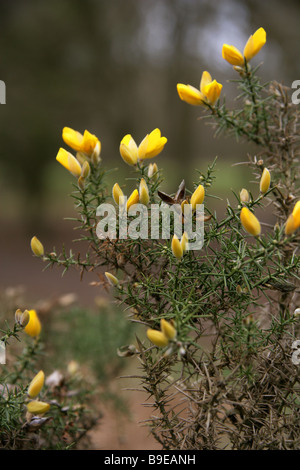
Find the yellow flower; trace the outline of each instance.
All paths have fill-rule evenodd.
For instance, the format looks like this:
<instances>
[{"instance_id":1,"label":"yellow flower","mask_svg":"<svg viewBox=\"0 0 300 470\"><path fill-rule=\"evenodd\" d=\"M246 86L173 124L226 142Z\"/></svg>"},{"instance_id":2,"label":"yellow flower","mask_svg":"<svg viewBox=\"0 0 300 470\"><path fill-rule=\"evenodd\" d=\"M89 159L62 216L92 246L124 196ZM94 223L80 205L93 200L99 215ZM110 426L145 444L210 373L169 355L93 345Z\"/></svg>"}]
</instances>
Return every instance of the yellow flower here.
<instances>
[{"instance_id":1,"label":"yellow flower","mask_svg":"<svg viewBox=\"0 0 300 470\"><path fill-rule=\"evenodd\" d=\"M72 174L77 177L80 177L82 169L80 164L76 158L69 152L62 148L60 148L56 157L56 160L63 166Z\"/></svg>"},{"instance_id":2,"label":"yellow flower","mask_svg":"<svg viewBox=\"0 0 300 470\"><path fill-rule=\"evenodd\" d=\"M198 204L202 204L204 199L205 193L205 191L203 185L200 184L196 189L192 195L191 198L190 202L192 206L192 209L195 210L197 205Z\"/></svg>"},{"instance_id":3,"label":"yellow flower","mask_svg":"<svg viewBox=\"0 0 300 470\"><path fill-rule=\"evenodd\" d=\"M253 213L246 207L243 207L240 214L240 219L243 226L246 231L250 234L254 236L258 236L261 232L261 228L260 223Z\"/></svg>"},{"instance_id":4,"label":"yellow flower","mask_svg":"<svg viewBox=\"0 0 300 470\"><path fill-rule=\"evenodd\" d=\"M136 143L130 134L127 134L122 140L120 144L120 154L124 161L130 165L136 165L139 161L157 156L163 149L167 141L166 138L161 136L161 132L157 127L149 134L147 134L138 147Z\"/></svg>"},{"instance_id":5,"label":"yellow flower","mask_svg":"<svg viewBox=\"0 0 300 470\"><path fill-rule=\"evenodd\" d=\"M138 161L138 150L136 142L134 140L130 134L126 134L123 138L120 144L120 152L121 156L126 163L130 165L136 165Z\"/></svg>"},{"instance_id":6,"label":"yellow flower","mask_svg":"<svg viewBox=\"0 0 300 470\"><path fill-rule=\"evenodd\" d=\"M137 189L135 189L130 196L127 202L127 207L126 205L127 212L131 206L135 204L139 203L139 194Z\"/></svg>"},{"instance_id":7,"label":"yellow flower","mask_svg":"<svg viewBox=\"0 0 300 470\"><path fill-rule=\"evenodd\" d=\"M295 220L296 226L299 227L300 225L300 199L295 205L292 214Z\"/></svg>"},{"instance_id":8,"label":"yellow flower","mask_svg":"<svg viewBox=\"0 0 300 470\"><path fill-rule=\"evenodd\" d=\"M292 214L288 217L285 228L285 233L286 235L290 235L296 231L300 226L300 199L295 205Z\"/></svg>"},{"instance_id":9,"label":"yellow flower","mask_svg":"<svg viewBox=\"0 0 300 470\"><path fill-rule=\"evenodd\" d=\"M139 189L139 202L142 204L146 205L148 204L150 199L149 196L149 192L148 187L143 177L140 182Z\"/></svg>"},{"instance_id":10,"label":"yellow flower","mask_svg":"<svg viewBox=\"0 0 300 470\"><path fill-rule=\"evenodd\" d=\"M112 195L114 200L117 205L119 205L120 201L124 196L123 192L120 187L118 183L115 183L112 190Z\"/></svg>"},{"instance_id":11,"label":"yellow flower","mask_svg":"<svg viewBox=\"0 0 300 470\"><path fill-rule=\"evenodd\" d=\"M40 334L41 330L41 324L37 314L35 310L29 310L29 314L30 316L29 321L24 330L29 336L34 337L38 336Z\"/></svg>"},{"instance_id":12,"label":"yellow flower","mask_svg":"<svg viewBox=\"0 0 300 470\"><path fill-rule=\"evenodd\" d=\"M43 371L41 369L32 380L29 386L28 390L28 394L30 398L35 398L40 392L44 384L45 375Z\"/></svg>"},{"instance_id":13,"label":"yellow flower","mask_svg":"<svg viewBox=\"0 0 300 470\"><path fill-rule=\"evenodd\" d=\"M148 329L147 332L147 336L150 341L154 344L159 347L164 347L168 345L169 341L168 337L161 331L156 330L152 329Z\"/></svg>"},{"instance_id":14,"label":"yellow flower","mask_svg":"<svg viewBox=\"0 0 300 470\"><path fill-rule=\"evenodd\" d=\"M161 319L160 324L161 330L164 335L170 340L173 340L176 336L177 333L176 330L172 324L164 319Z\"/></svg>"},{"instance_id":15,"label":"yellow flower","mask_svg":"<svg viewBox=\"0 0 300 470\"><path fill-rule=\"evenodd\" d=\"M261 26L254 34L250 36L247 42L243 52L244 56L248 63L258 52L259 52L266 42L266 33L265 31Z\"/></svg>"},{"instance_id":16,"label":"yellow flower","mask_svg":"<svg viewBox=\"0 0 300 470\"><path fill-rule=\"evenodd\" d=\"M26 405L27 407L28 412L32 414L43 414L47 412L50 408L50 404L40 401L31 401Z\"/></svg>"},{"instance_id":17,"label":"yellow flower","mask_svg":"<svg viewBox=\"0 0 300 470\"><path fill-rule=\"evenodd\" d=\"M294 233L297 229L298 228L296 224L296 222L293 215L294 214L290 214L287 220L285 227L285 233L286 235L290 235Z\"/></svg>"},{"instance_id":18,"label":"yellow flower","mask_svg":"<svg viewBox=\"0 0 300 470\"><path fill-rule=\"evenodd\" d=\"M211 105L213 106L219 98L221 93L222 88L223 86L215 80L213 80L208 84L204 87L203 92L207 102Z\"/></svg>"},{"instance_id":19,"label":"yellow flower","mask_svg":"<svg viewBox=\"0 0 300 470\"><path fill-rule=\"evenodd\" d=\"M32 251L36 256L41 257L44 255L44 248L42 244L35 235L31 240L31 247Z\"/></svg>"},{"instance_id":20,"label":"yellow flower","mask_svg":"<svg viewBox=\"0 0 300 470\"><path fill-rule=\"evenodd\" d=\"M237 66L242 66L244 63L244 58L240 51L234 46L230 45L224 44L222 48L222 57L228 62L232 65Z\"/></svg>"},{"instance_id":21,"label":"yellow flower","mask_svg":"<svg viewBox=\"0 0 300 470\"><path fill-rule=\"evenodd\" d=\"M184 254L185 250L186 251L188 243L188 236L186 232L184 232L182 236L181 241L180 243Z\"/></svg>"},{"instance_id":22,"label":"yellow flower","mask_svg":"<svg viewBox=\"0 0 300 470\"><path fill-rule=\"evenodd\" d=\"M205 99L204 95L200 92L200 90L191 85L186 85L178 82L177 87L177 91L179 96L181 100L191 105L198 106L205 105Z\"/></svg>"},{"instance_id":23,"label":"yellow flower","mask_svg":"<svg viewBox=\"0 0 300 470\"><path fill-rule=\"evenodd\" d=\"M138 156L139 160L142 160L155 157L162 151L164 147L167 142L167 138L161 136L161 132L157 127L149 134L143 139L139 146L138 151Z\"/></svg>"},{"instance_id":24,"label":"yellow flower","mask_svg":"<svg viewBox=\"0 0 300 470\"><path fill-rule=\"evenodd\" d=\"M243 66L246 60L248 63L261 49L266 42L266 33L263 28L259 28L254 34L250 36L246 44L244 49L243 54L234 46L226 44L223 45L222 52L222 57L233 66Z\"/></svg>"},{"instance_id":25,"label":"yellow flower","mask_svg":"<svg viewBox=\"0 0 300 470\"><path fill-rule=\"evenodd\" d=\"M262 193L266 193L270 187L271 177L269 170L266 168L264 168L261 178L260 183L260 192Z\"/></svg>"},{"instance_id":26,"label":"yellow flower","mask_svg":"<svg viewBox=\"0 0 300 470\"><path fill-rule=\"evenodd\" d=\"M177 89L180 99L192 105L199 106L208 104L213 106L220 96L222 88L222 85L215 80L214 81L208 71L204 71L201 78L200 85L200 90L190 85L186 85L179 83L177 85Z\"/></svg>"},{"instance_id":27,"label":"yellow flower","mask_svg":"<svg viewBox=\"0 0 300 470\"><path fill-rule=\"evenodd\" d=\"M119 282L117 278L112 274L108 272L105 272L105 275L107 279L111 286L115 286L118 285Z\"/></svg>"},{"instance_id":28,"label":"yellow flower","mask_svg":"<svg viewBox=\"0 0 300 470\"><path fill-rule=\"evenodd\" d=\"M177 259L181 259L183 255L183 248L177 236L175 235L174 234L172 241L171 246L173 254Z\"/></svg>"},{"instance_id":29,"label":"yellow flower","mask_svg":"<svg viewBox=\"0 0 300 470\"><path fill-rule=\"evenodd\" d=\"M72 149L85 154L89 156L95 155L99 156L101 151L101 143L97 137L89 132L90 131L85 130L83 135L77 131L74 130L68 127L63 127L62 137L65 143L71 147Z\"/></svg>"}]
</instances>

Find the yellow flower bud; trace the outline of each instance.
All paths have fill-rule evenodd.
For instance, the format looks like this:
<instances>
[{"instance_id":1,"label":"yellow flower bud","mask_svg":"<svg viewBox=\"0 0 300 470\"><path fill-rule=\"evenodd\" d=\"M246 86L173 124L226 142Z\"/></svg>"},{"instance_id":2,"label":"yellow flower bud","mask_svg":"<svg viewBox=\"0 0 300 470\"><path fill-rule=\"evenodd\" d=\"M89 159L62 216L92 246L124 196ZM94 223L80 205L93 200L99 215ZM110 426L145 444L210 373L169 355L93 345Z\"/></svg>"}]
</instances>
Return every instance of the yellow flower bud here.
<instances>
[{"instance_id":1,"label":"yellow flower bud","mask_svg":"<svg viewBox=\"0 0 300 470\"><path fill-rule=\"evenodd\" d=\"M32 414L43 414L50 410L50 404L40 401L31 401L26 405L27 407L28 412Z\"/></svg>"},{"instance_id":2,"label":"yellow flower bud","mask_svg":"<svg viewBox=\"0 0 300 470\"><path fill-rule=\"evenodd\" d=\"M181 209L183 217L190 217L192 213L192 206L187 200L183 200L181 204Z\"/></svg>"},{"instance_id":3,"label":"yellow flower bud","mask_svg":"<svg viewBox=\"0 0 300 470\"><path fill-rule=\"evenodd\" d=\"M82 172L81 166L77 159L69 152L62 148L60 148L55 159L63 166L74 176L79 177L81 174L81 170Z\"/></svg>"},{"instance_id":4,"label":"yellow flower bud","mask_svg":"<svg viewBox=\"0 0 300 470\"><path fill-rule=\"evenodd\" d=\"M143 139L138 148L138 156L139 160L142 160L152 158L158 155L162 151L164 147L167 142L167 138L161 136L161 132L157 127L149 134Z\"/></svg>"},{"instance_id":5,"label":"yellow flower bud","mask_svg":"<svg viewBox=\"0 0 300 470\"><path fill-rule=\"evenodd\" d=\"M196 106L205 106L205 102L206 102L205 96L201 93L201 91L193 86L180 83L178 83L177 86L177 91L180 99L185 102L191 105Z\"/></svg>"},{"instance_id":6,"label":"yellow flower bud","mask_svg":"<svg viewBox=\"0 0 300 470\"><path fill-rule=\"evenodd\" d=\"M300 199L295 205L293 210L289 217L288 217L285 228L285 233L286 235L290 235L294 233L300 226Z\"/></svg>"},{"instance_id":7,"label":"yellow flower bud","mask_svg":"<svg viewBox=\"0 0 300 470\"><path fill-rule=\"evenodd\" d=\"M202 204L204 199L205 193L205 191L203 185L200 184L196 189L192 195L191 198L190 202L193 210L195 210L197 205L198 204Z\"/></svg>"},{"instance_id":8,"label":"yellow flower bud","mask_svg":"<svg viewBox=\"0 0 300 470\"><path fill-rule=\"evenodd\" d=\"M243 66L245 60L248 62L258 53L266 42L266 33L263 28L259 28L254 34L250 36L244 48L243 54L234 46L226 44L223 45L222 52L222 57L232 65L235 66Z\"/></svg>"},{"instance_id":9,"label":"yellow flower bud","mask_svg":"<svg viewBox=\"0 0 300 470\"><path fill-rule=\"evenodd\" d=\"M166 319L161 319L160 324L161 330L164 335L170 340L172 340L175 338L177 333L176 330L171 323L165 320Z\"/></svg>"},{"instance_id":10,"label":"yellow flower bud","mask_svg":"<svg viewBox=\"0 0 300 470\"><path fill-rule=\"evenodd\" d=\"M183 252L185 252L187 248L188 242L188 236L186 232L184 232L181 239L181 242L180 242Z\"/></svg>"},{"instance_id":11,"label":"yellow flower bud","mask_svg":"<svg viewBox=\"0 0 300 470\"><path fill-rule=\"evenodd\" d=\"M222 89L222 85L215 80L213 80L209 72L205 70L202 74L200 84L200 90L190 85L186 85L179 83L177 85L177 91L180 99L192 105L199 106L208 105L206 104L214 105L220 95Z\"/></svg>"},{"instance_id":12,"label":"yellow flower bud","mask_svg":"<svg viewBox=\"0 0 300 470\"><path fill-rule=\"evenodd\" d=\"M62 137L65 143L74 150L79 151L81 151L83 139L83 135L77 131L74 130L68 127L64 127L62 133Z\"/></svg>"},{"instance_id":13,"label":"yellow flower bud","mask_svg":"<svg viewBox=\"0 0 300 470\"><path fill-rule=\"evenodd\" d=\"M138 160L138 149L136 143L130 134L127 134L122 140L120 144L120 153L122 158L127 164L132 165L136 165Z\"/></svg>"},{"instance_id":14,"label":"yellow flower bud","mask_svg":"<svg viewBox=\"0 0 300 470\"><path fill-rule=\"evenodd\" d=\"M294 218L297 229L300 225L300 200L295 204L292 214Z\"/></svg>"},{"instance_id":15,"label":"yellow flower bud","mask_svg":"<svg viewBox=\"0 0 300 470\"><path fill-rule=\"evenodd\" d=\"M95 146L95 147L91 156L91 160L94 165L97 165L101 160L100 155L101 149L101 145L100 141L98 141Z\"/></svg>"},{"instance_id":16,"label":"yellow flower bud","mask_svg":"<svg viewBox=\"0 0 300 470\"><path fill-rule=\"evenodd\" d=\"M223 85L219 83L215 80L213 80L213 81L205 86L203 92L209 104L213 106L219 98L220 96Z\"/></svg>"},{"instance_id":17,"label":"yellow flower bud","mask_svg":"<svg viewBox=\"0 0 300 470\"><path fill-rule=\"evenodd\" d=\"M79 132L72 129L68 127L64 127L62 133L62 137L65 143L74 150L78 152L81 152L89 156L96 155L99 157L101 149L101 143L97 137L89 132L90 131L85 130L83 135Z\"/></svg>"},{"instance_id":18,"label":"yellow flower bud","mask_svg":"<svg viewBox=\"0 0 300 470\"><path fill-rule=\"evenodd\" d=\"M30 398L35 398L40 392L44 384L45 376L44 372L41 369L32 380L29 386L28 390L28 394Z\"/></svg>"},{"instance_id":19,"label":"yellow flower bud","mask_svg":"<svg viewBox=\"0 0 300 470\"><path fill-rule=\"evenodd\" d=\"M298 228L294 217L291 213L287 220L285 227L285 233L286 235L290 235L294 233L297 229Z\"/></svg>"},{"instance_id":20,"label":"yellow flower bud","mask_svg":"<svg viewBox=\"0 0 300 470\"><path fill-rule=\"evenodd\" d=\"M37 314L35 310L29 310L29 317L30 315L29 321L24 330L29 336L34 337L38 336L40 334L41 330L41 324Z\"/></svg>"},{"instance_id":21,"label":"yellow flower bud","mask_svg":"<svg viewBox=\"0 0 300 470\"><path fill-rule=\"evenodd\" d=\"M143 177L140 182L139 189L139 202L142 204L146 205L148 204L150 199L149 196L149 192L148 187Z\"/></svg>"},{"instance_id":22,"label":"yellow flower bud","mask_svg":"<svg viewBox=\"0 0 300 470\"><path fill-rule=\"evenodd\" d=\"M183 249L181 244L177 236L175 234L173 237L171 246L173 254L177 259L181 259L183 255Z\"/></svg>"},{"instance_id":23,"label":"yellow flower bud","mask_svg":"<svg viewBox=\"0 0 300 470\"><path fill-rule=\"evenodd\" d=\"M108 272L105 272L105 275L107 279L111 286L115 286L118 285L119 282L117 278L112 274Z\"/></svg>"},{"instance_id":24,"label":"yellow flower bud","mask_svg":"<svg viewBox=\"0 0 300 470\"><path fill-rule=\"evenodd\" d=\"M158 177L158 167L156 163L150 163L148 169L148 177L154 180L155 181L157 181Z\"/></svg>"},{"instance_id":25,"label":"yellow flower bud","mask_svg":"<svg viewBox=\"0 0 300 470\"><path fill-rule=\"evenodd\" d=\"M89 131L85 130L83 135L83 139L81 147L81 151L86 154L90 156L94 155L95 156L99 156L101 149L101 143L97 137L89 132Z\"/></svg>"},{"instance_id":26,"label":"yellow flower bud","mask_svg":"<svg viewBox=\"0 0 300 470\"><path fill-rule=\"evenodd\" d=\"M138 203L139 201L139 194L137 189L135 189L130 196L127 202L127 207L126 205L127 211L128 211L131 206Z\"/></svg>"},{"instance_id":27,"label":"yellow flower bud","mask_svg":"<svg viewBox=\"0 0 300 470\"><path fill-rule=\"evenodd\" d=\"M266 33L265 31L261 26L254 34L250 36L246 44L243 52L244 56L248 62L259 52L266 42Z\"/></svg>"},{"instance_id":28,"label":"yellow flower bud","mask_svg":"<svg viewBox=\"0 0 300 470\"><path fill-rule=\"evenodd\" d=\"M44 255L44 249L43 245L38 239L35 235L31 240L31 243L30 243L32 251L36 256L41 257Z\"/></svg>"},{"instance_id":29,"label":"yellow flower bud","mask_svg":"<svg viewBox=\"0 0 300 470\"><path fill-rule=\"evenodd\" d=\"M249 233L254 236L258 236L261 232L261 228L260 223L253 213L246 207L243 207L240 214L240 219L243 226L245 230Z\"/></svg>"},{"instance_id":30,"label":"yellow flower bud","mask_svg":"<svg viewBox=\"0 0 300 470\"><path fill-rule=\"evenodd\" d=\"M264 168L261 178L260 183L260 192L262 193L266 193L270 187L271 177L269 170L266 168Z\"/></svg>"},{"instance_id":31,"label":"yellow flower bud","mask_svg":"<svg viewBox=\"0 0 300 470\"><path fill-rule=\"evenodd\" d=\"M163 332L156 330L152 329L148 329L147 332L147 336L150 341L155 345L159 347L164 347L168 345L169 341L167 337Z\"/></svg>"},{"instance_id":32,"label":"yellow flower bud","mask_svg":"<svg viewBox=\"0 0 300 470\"><path fill-rule=\"evenodd\" d=\"M115 202L118 206L120 203L120 198L123 198L124 196L123 192L120 187L118 183L115 183L112 189L112 195Z\"/></svg>"},{"instance_id":33,"label":"yellow flower bud","mask_svg":"<svg viewBox=\"0 0 300 470\"><path fill-rule=\"evenodd\" d=\"M240 192L240 198L241 202L246 203L250 201L250 196L248 191L246 190L248 189L243 188Z\"/></svg>"},{"instance_id":34,"label":"yellow flower bud","mask_svg":"<svg viewBox=\"0 0 300 470\"><path fill-rule=\"evenodd\" d=\"M240 51L234 46L232 45L224 44L222 48L222 57L233 66L242 66L244 63L244 58Z\"/></svg>"}]
</instances>

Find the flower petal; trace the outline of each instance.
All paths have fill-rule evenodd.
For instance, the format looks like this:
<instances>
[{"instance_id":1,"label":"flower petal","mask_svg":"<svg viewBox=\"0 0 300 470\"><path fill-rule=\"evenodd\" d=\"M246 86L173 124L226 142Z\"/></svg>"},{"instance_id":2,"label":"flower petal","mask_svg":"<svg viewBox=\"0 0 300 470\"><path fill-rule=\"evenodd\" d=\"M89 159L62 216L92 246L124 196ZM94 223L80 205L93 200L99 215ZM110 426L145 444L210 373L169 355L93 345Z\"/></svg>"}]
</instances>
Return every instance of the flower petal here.
<instances>
[{"instance_id":1,"label":"flower petal","mask_svg":"<svg viewBox=\"0 0 300 470\"><path fill-rule=\"evenodd\" d=\"M222 50L222 57L228 62L232 65L237 65L242 66L244 63L244 58L240 51L234 46L230 45L224 44Z\"/></svg>"}]
</instances>

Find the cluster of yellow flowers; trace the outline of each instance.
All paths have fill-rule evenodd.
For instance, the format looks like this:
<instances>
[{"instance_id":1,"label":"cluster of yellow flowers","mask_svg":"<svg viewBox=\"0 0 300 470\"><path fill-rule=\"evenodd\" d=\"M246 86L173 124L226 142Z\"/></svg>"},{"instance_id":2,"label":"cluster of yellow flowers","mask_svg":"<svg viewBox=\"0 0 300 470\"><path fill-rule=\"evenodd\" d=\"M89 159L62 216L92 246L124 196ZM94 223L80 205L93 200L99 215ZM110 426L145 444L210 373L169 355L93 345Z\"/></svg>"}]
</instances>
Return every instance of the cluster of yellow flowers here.
<instances>
[{"instance_id":1,"label":"cluster of yellow flowers","mask_svg":"<svg viewBox=\"0 0 300 470\"><path fill-rule=\"evenodd\" d=\"M193 86L180 83L177 84L177 89L180 99L192 105L199 106L214 106L220 96L223 86L215 80L214 81L208 71L203 71L199 89ZM235 46L224 44L222 48L222 57L232 65L239 71L238 67L247 66L247 64L261 49L266 42L266 33L263 28L259 28L254 34L249 37L242 54Z\"/></svg>"},{"instance_id":2,"label":"cluster of yellow flowers","mask_svg":"<svg viewBox=\"0 0 300 470\"><path fill-rule=\"evenodd\" d=\"M138 146L135 141L130 134L125 135L122 140L120 144L120 152L121 156L126 163L130 165L136 165L143 160L152 158L158 155L162 151L164 147L167 142L167 138L161 136L161 132L157 127L149 135L148 133Z\"/></svg>"},{"instance_id":3,"label":"cluster of yellow flowers","mask_svg":"<svg viewBox=\"0 0 300 470\"><path fill-rule=\"evenodd\" d=\"M84 135L68 127L64 127L62 134L64 142L77 152L76 157L61 147L55 159L77 178L79 187L83 190L85 181L90 173L90 162L94 165L100 162L101 143L97 137L85 130ZM144 160L152 159L162 152L168 139L162 136L160 129L156 128L151 132L137 145L131 134L127 134L122 138L119 148L120 155L126 164L140 168ZM223 86L210 76L209 71L204 71L201 77L199 89L189 85L177 83L177 91L180 99L192 105L214 107L219 99ZM237 72L247 72L249 62L262 48L266 42L266 31L260 27L248 40L242 53L233 45L224 44L222 48L222 57L233 66ZM243 188L240 193L240 199L242 206L240 213L240 220L243 227L249 234L258 237L261 233L261 224L248 206L250 196L247 190ZM161 330L148 329L147 335L151 342L160 347L166 346L176 338L177 333L173 324L162 319L160 323ZM134 189L126 202L126 211L135 204L140 203L146 205L150 202L149 189L145 180L141 178L138 189ZM187 210L194 211L197 205L203 203L205 195L204 187L200 184L190 197L181 202L182 215ZM285 225L285 235L292 235L300 226L300 202L298 200ZM180 240L175 234L171 243L171 247L174 257L180 260L187 248L188 238L185 231ZM268 169L264 168L260 181L259 189L262 197L269 191L271 184L271 175ZM115 183L112 189L112 196L115 203L120 206L124 205L125 196L119 184ZM37 256L44 256L44 248L37 238L33 237L31 241L32 252ZM159 173L156 163L150 163L148 167L148 177L156 181ZM106 271L105 275L109 283L113 286L119 286L119 280L112 274ZM27 333L31 332L35 329L31 327Z\"/></svg>"},{"instance_id":4,"label":"cluster of yellow flowers","mask_svg":"<svg viewBox=\"0 0 300 470\"><path fill-rule=\"evenodd\" d=\"M296 203L291 214L289 216L286 223L285 230L286 235L290 235L294 233L300 226L300 200L296 202Z\"/></svg>"},{"instance_id":5,"label":"cluster of yellow flowers","mask_svg":"<svg viewBox=\"0 0 300 470\"><path fill-rule=\"evenodd\" d=\"M246 207L241 208L240 218L241 222L245 230L250 234L254 236L260 235L261 231L261 227L260 223L253 213ZM271 183L271 176L270 171L266 168L264 168L260 181L260 191L263 196L269 190ZM247 190L243 188L240 193L240 198L241 202L247 204L250 200L250 196Z\"/></svg>"},{"instance_id":6,"label":"cluster of yellow flowers","mask_svg":"<svg viewBox=\"0 0 300 470\"><path fill-rule=\"evenodd\" d=\"M97 165L100 161L101 143L96 136L85 130L83 135L77 131L65 126L62 132L62 138L67 145L77 152L75 157L74 155L63 148L60 148L55 159L61 164L73 175L78 178L78 184L81 189L84 189L84 184L90 173L90 162Z\"/></svg>"},{"instance_id":7,"label":"cluster of yellow flowers","mask_svg":"<svg viewBox=\"0 0 300 470\"><path fill-rule=\"evenodd\" d=\"M35 398L38 396L44 384L45 376L44 372L41 369L32 380L28 388L28 395L30 399ZM26 406L29 413L34 415L38 415L46 413L50 408L50 404L39 400L31 400Z\"/></svg>"},{"instance_id":8,"label":"cluster of yellow flowers","mask_svg":"<svg viewBox=\"0 0 300 470\"><path fill-rule=\"evenodd\" d=\"M250 234L256 237L260 235L261 231L261 225L259 221L254 214L250 211L248 207L244 206L241 210L240 215L240 219L243 226L246 231ZM300 200L295 205L292 212L289 216L286 222L285 227L285 234L288 236L293 234L300 226ZM260 191L263 196L269 190L271 183L271 176L270 171L266 168L264 168L260 181ZM242 203L246 204L250 201L250 197L248 192L244 187L240 193L240 199Z\"/></svg>"},{"instance_id":9,"label":"cluster of yellow flowers","mask_svg":"<svg viewBox=\"0 0 300 470\"><path fill-rule=\"evenodd\" d=\"M32 337L38 337L41 332L41 323L37 314L36 310L25 310L17 309L15 313L15 322L22 327L27 334ZM40 392L44 384L45 375L42 369L32 380L28 388L28 395L30 399L36 398ZM50 404L37 400L30 400L26 406L29 413L36 415L45 414L50 408Z\"/></svg>"},{"instance_id":10,"label":"cluster of yellow flowers","mask_svg":"<svg viewBox=\"0 0 300 470\"><path fill-rule=\"evenodd\" d=\"M148 329L147 332L147 336L150 341L155 345L159 347L164 347L168 345L170 341L174 340L176 337L177 333L175 327L169 322L164 319L160 319L160 330Z\"/></svg>"},{"instance_id":11,"label":"cluster of yellow flowers","mask_svg":"<svg viewBox=\"0 0 300 470\"><path fill-rule=\"evenodd\" d=\"M145 205L149 203L150 198L149 197L149 190L144 178L141 178L139 186L139 190L135 189L131 194L127 201L126 207L127 212L131 206L138 203ZM122 206L125 197L123 192L118 183L115 183L112 190L112 195L114 200L116 204Z\"/></svg>"}]
</instances>

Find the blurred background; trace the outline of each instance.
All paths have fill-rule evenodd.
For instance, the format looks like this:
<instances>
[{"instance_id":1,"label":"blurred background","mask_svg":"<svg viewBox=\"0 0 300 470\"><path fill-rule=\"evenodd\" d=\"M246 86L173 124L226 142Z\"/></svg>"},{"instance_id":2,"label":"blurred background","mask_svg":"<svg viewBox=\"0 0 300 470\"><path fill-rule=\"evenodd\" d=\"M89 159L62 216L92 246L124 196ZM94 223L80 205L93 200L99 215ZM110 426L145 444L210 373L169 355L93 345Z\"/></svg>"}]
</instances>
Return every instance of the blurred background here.
<instances>
[{"instance_id":1,"label":"blurred background","mask_svg":"<svg viewBox=\"0 0 300 470\"><path fill-rule=\"evenodd\" d=\"M242 50L249 36L262 26L267 32L267 44L253 61L255 65L263 62L260 72L263 81L276 80L290 86L293 81L300 78L299 46L300 40L300 4L298 0L243 0L51 0L0 0L0 79L6 83L6 103L0 110L0 290L8 292L13 288L24 287L29 303L73 292L77 293L81 305L93 306L96 297L104 294L88 283L96 279L87 277L81 282L78 273L69 271L63 278L57 269L42 272L43 264L32 256L29 244L33 234L40 238L48 251L55 247L59 252L63 244L76 251L72 241L75 237L72 224L63 218L73 216L74 211L70 195L73 177L54 160L60 146L65 146L61 138L62 128L68 126L82 132L87 129L101 140L103 165L107 168L118 168L118 173L113 173L111 183L130 177L130 169L119 157L119 142L125 134L131 133L138 144L154 128L159 127L168 142L162 154L155 160L166 176L162 191L174 192L183 177L189 187L196 178L194 168L205 172L208 164L218 155L215 192L224 199L232 197L231 190L238 192L244 186L249 187L250 174L245 166L231 166L238 161L247 161L247 153L256 150L222 136L214 140L212 129L198 119L202 114L201 109L187 105L178 98L176 87L177 82L198 86L203 70L208 70L217 81L223 84L222 96L226 96L228 107L235 94L235 85L228 80L237 78L231 66L221 58L222 43L232 44Z\"/></svg>"}]
</instances>

